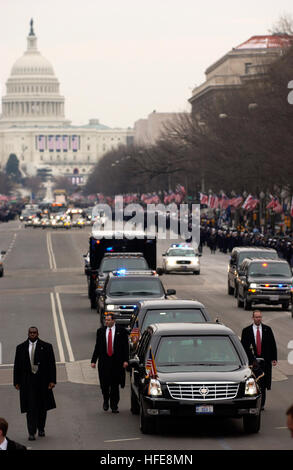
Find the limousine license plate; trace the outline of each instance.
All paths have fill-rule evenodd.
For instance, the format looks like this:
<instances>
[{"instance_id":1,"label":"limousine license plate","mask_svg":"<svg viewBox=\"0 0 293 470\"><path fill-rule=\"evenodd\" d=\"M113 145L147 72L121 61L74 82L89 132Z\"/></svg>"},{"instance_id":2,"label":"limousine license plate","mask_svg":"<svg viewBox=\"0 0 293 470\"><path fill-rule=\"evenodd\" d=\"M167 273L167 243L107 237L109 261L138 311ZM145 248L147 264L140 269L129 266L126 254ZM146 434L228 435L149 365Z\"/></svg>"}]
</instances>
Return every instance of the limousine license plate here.
<instances>
[{"instance_id":1,"label":"limousine license plate","mask_svg":"<svg viewBox=\"0 0 293 470\"><path fill-rule=\"evenodd\" d=\"M213 405L197 405L196 408L196 414L212 414L214 412Z\"/></svg>"},{"instance_id":2,"label":"limousine license plate","mask_svg":"<svg viewBox=\"0 0 293 470\"><path fill-rule=\"evenodd\" d=\"M272 295L269 297L270 301L278 301L279 300L279 296L277 295Z\"/></svg>"}]
</instances>

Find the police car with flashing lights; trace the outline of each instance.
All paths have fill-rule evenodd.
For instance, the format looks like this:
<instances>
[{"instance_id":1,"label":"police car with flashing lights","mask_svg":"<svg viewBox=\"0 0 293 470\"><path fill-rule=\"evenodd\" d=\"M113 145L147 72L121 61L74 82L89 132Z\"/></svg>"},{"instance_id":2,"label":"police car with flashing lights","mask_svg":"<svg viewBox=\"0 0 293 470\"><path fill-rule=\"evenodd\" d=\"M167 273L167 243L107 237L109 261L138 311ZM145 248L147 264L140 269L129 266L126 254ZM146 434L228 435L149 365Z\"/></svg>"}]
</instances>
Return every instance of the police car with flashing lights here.
<instances>
[{"instance_id":1,"label":"police car with flashing lights","mask_svg":"<svg viewBox=\"0 0 293 470\"><path fill-rule=\"evenodd\" d=\"M116 324L117 323L127 327L129 324L133 314L138 307L140 301L155 299L165 299L177 292L173 289L165 289L156 271L147 270L143 271L127 271L121 268L120 270L108 273L104 286L98 290L97 310L100 315L100 319L102 326L104 323L104 318L107 313L115 313Z\"/></svg>"},{"instance_id":2,"label":"police car with flashing lights","mask_svg":"<svg viewBox=\"0 0 293 470\"><path fill-rule=\"evenodd\" d=\"M163 273L178 272L191 272L195 274L200 274L200 258L201 254L197 253L194 248L191 244L172 244L167 251L163 255L162 269Z\"/></svg>"}]
</instances>

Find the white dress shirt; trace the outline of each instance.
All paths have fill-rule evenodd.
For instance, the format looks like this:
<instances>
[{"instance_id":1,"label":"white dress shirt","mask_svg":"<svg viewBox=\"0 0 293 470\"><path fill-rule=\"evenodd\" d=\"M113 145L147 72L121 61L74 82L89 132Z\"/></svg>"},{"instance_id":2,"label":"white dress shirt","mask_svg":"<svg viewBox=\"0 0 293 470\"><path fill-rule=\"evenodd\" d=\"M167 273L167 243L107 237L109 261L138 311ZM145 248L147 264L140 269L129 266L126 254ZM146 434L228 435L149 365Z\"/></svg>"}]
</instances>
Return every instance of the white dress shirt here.
<instances>
[{"instance_id":1,"label":"white dress shirt","mask_svg":"<svg viewBox=\"0 0 293 470\"><path fill-rule=\"evenodd\" d=\"M4 438L4 440L0 445L0 450L7 450L7 448L8 442L6 438Z\"/></svg>"}]
</instances>

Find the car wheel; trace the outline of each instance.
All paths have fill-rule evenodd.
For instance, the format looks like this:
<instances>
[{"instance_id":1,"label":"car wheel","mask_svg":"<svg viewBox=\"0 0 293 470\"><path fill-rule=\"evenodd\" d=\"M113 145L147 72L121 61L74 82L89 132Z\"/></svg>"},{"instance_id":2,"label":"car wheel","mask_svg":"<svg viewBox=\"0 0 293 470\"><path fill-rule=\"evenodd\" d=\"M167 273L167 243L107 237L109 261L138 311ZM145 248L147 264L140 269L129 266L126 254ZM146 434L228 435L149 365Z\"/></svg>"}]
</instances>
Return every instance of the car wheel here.
<instances>
[{"instance_id":1,"label":"car wheel","mask_svg":"<svg viewBox=\"0 0 293 470\"><path fill-rule=\"evenodd\" d=\"M239 293L238 292L237 301L237 307L242 308L243 306L243 300L240 299Z\"/></svg>"},{"instance_id":2,"label":"car wheel","mask_svg":"<svg viewBox=\"0 0 293 470\"><path fill-rule=\"evenodd\" d=\"M148 417L146 417L144 413L142 404L140 404L140 429L143 434L153 434L155 430L154 421L155 420Z\"/></svg>"},{"instance_id":3,"label":"car wheel","mask_svg":"<svg viewBox=\"0 0 293 470\"><path fill-rule=\"evenodd\" d=\"M251 301L250 303L247 299L247 297L244 297L244 302L243 304L244 308L246 311L251 310Z\"/></svg>"},{"instance_id":4,"label":"car wheel","mask_svg":"<svg viewBox=\"0 0 293 470\"><path fill-rule=\"evenodd\" d=\"M196 275L199 275L200 273L200 271L194 271L195 276Z\"/></svg>"},{"instance_id":5,"label":"car wheel","mask_svg":"<svg viewBox=\"0 0 293 470\"><path fill-rule=\"evenodd\" d=\"M234 288L231 287L229 281L228 282L228 287L227 291L228 295L233 295L234 293Z\"/></svg>"},{"instance_id":6,"label":"car wheel","mask_svg":"<svg viewBox=\"0 0 293 470\"><path fill-rule=\"evenodd\" d=\"M137 415L140 413L140 407L135 394L131 387L131 407L130 409L132 414Z\"/></svg>"},{"instance_id":7,"label":"car wheel","mask_svg":"<svg viewBox=\"0 0 293 470\"><path fill-rule=\"evenodd\" d=\"M254 433L258 433L260 429L261 419L261 413L258 414L260 415L249 415L243 416L243 424L244 432L247 433L251 434Z\"/></svg>"},{"instance_id":8,"label":"car wheel","mask_svg":"<svg viewBox=\"0 0 293 470\"><path fill-rule=\"evenodd\" d=\"M289 302L283 302L282 305L282 310L288 310L289 308Z\"/></svg>"}]
</instances>

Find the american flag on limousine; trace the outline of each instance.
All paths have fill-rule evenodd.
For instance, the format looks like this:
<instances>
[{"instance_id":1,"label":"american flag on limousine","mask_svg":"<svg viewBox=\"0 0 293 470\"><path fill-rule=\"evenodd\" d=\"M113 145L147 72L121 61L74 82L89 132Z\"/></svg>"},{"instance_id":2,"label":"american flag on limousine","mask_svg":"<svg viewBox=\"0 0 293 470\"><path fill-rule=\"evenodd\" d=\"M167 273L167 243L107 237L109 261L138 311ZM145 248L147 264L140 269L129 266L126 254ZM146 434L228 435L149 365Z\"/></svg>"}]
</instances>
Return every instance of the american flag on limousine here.
<instances>
[{"instance_id":1,"label":"american flag on limousine","mask_svg":"<svg viewBox=\"0 0 293 470\"><path fill-rule=\"evenodd\" d=\"M157 371L154 358L151 347L150 346L149 355L146 364L146 370L148 371L148 375L153 378L157 377Z\"/></svg>"}]
</instances>

